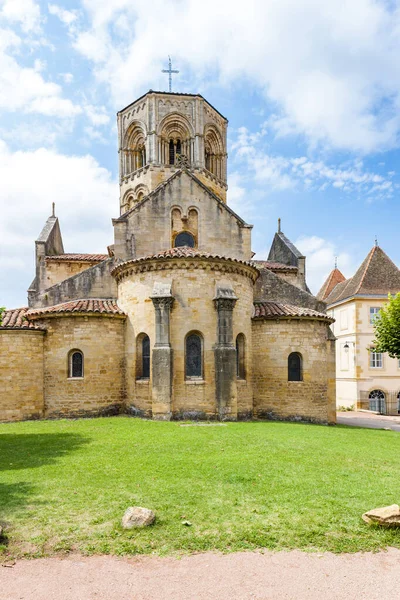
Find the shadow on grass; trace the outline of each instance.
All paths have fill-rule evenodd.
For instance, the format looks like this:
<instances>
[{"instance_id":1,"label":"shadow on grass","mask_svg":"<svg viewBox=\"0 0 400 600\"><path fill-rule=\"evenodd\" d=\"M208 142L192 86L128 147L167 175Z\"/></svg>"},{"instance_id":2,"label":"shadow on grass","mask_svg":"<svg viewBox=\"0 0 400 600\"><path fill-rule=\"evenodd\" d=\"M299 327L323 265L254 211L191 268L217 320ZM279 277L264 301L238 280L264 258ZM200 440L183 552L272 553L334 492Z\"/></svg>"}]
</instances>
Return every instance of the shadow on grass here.
<instances>
[{"instance_id":1,"label":"shadow on grass","mask_svg":"<svg viewBox=\"0 0 400 600\"><path fill-rule=\"evenodd\" d=\"M70 433L50 433L46 434L0 434L0 471L34 468L53 463L59 458L79 448L91 440L78 434Z\"/></svg>"}]
</instances>

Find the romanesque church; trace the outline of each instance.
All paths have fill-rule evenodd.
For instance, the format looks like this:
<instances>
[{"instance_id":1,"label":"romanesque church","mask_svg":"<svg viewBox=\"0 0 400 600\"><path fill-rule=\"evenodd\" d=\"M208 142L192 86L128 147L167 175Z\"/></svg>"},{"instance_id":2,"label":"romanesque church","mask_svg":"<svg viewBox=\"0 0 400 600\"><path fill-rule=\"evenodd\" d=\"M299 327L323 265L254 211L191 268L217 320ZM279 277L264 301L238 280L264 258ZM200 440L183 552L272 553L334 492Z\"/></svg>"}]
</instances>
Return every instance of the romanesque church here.
<instances>
[{"instance_id":1,"label":"romanesque church","mask_svg":"<svg viewBox=\"0 0 400 600\"><path fill-rule=\"evenodd\" d=\"M335 423L335 344L325 303L312 296L307 286L305 258L278 227L267 260L256 260L251 245L252 228L227 204L227 120L200 95L150 91L117 114L120 182L119 215L113 220L114 241L105 254L71 254L64 251L59 218L52 213L35 243L36 271L28 293L28 307L7 310L0 326L0 421L48 417L102 415L124 413L164 420L186 418L231 420L254 418L289 419L328 423Z\"/></svg>"}]
</instances>

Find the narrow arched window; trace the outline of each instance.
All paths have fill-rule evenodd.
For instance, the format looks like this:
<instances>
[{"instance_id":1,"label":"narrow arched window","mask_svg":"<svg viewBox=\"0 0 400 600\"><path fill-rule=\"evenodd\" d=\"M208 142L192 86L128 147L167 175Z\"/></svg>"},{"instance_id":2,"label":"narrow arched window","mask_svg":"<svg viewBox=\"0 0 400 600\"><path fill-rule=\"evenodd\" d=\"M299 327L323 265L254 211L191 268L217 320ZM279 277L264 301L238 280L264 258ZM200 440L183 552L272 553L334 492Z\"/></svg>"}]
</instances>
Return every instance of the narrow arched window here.
<instances>
[{"instance_id":1,"label":"narrow arched window","mask_svg":"<svg viewBox=\"0 0 400 600\"><path fill-rule=\"evenodd\" d=\"M69 355L69 366L68 370L69 378L82 378L84 374L84 362L83 353L78 350L72 350Z\"/></svg>"},{"instance_id":2,"label":"narrow arched window","mask_svg":"<svg viewBox=\"0 0 400 600\"><path fill-rule=\"evenodd\" d=\"M150 340L148 336L147 335L143 337L142 344L142 377L145 378L149 378L150 376Z\"/></svg>"},{"instance_id":3,"label":"narrow arched window","mask_svg":"<svg viewBox=\"0 0 400 600\"><path fill-rule=\"evenodd\" d=\"M150 339L148 335L144 333L138 335L136 342L136 379L148 379L150 376Z\"/></svg>"},{"instance_id":4,"label":"narrow arched window","mask_svg":"<svg viewBox=\"0 0 400 600\"><path fill-rule=\"evenodd\" d=\"M193 248L195 245L195 241L194 237L191 233L187 232L181 232L176 236L174 244L174 247L178 247L187 246Z\"/></svg>"},{"instance_id":5,"label":"narrow arched window","mask_svg":"<svg viewBox=\"0 0 400 600\"><path fill-rule=\"evenodd\" d=\"M236 341L236 353L237 377L240 379L246 379L245 360L245 338L244 334L238 334Z\"/></svg>"},{"instance_id":6,"label":"narrow arched window","mask_svg":"<svg viewBox=\"0 0 400 600\"><path fill-rule=\"evenodd\" d=\"M302 356L298 353L291 353L288 358L288 381L302 381L303 377L302 376Z\"/></svg>"},{"instance_id":7,"label":"narrow arched window","mask_svg":"<svg viewBox=\"0 0 400 600\"><path fill-rule=\"evenodd\" d=\"M171 139L169 143L169 164L172 165L175 163L175 158L174 143L172 139Z\"/></svg>"},{"instance_id":8,"label":"narrow arched window","mask_svg":"<svg viewBox=\"0 0 400 600\"><path fill-rule=\"evenodd\" d=\"M179 154L180 156L181 152L181 141L182 140L178 139L176 145L176 152L177 156Z\"/></svg>"},{"instance_id":9,"label":"narrow arched window","mask_svg":"<svg viewBox=\"0 0 400 600\"><path fill-rule=\"evenodd\" d=\"M200 335L193 333L186 336L185 361L185 374L187 378L194 378L192 377L202 378L203 374L202 357L202 339Z\"/></svg>"}]
</instances>

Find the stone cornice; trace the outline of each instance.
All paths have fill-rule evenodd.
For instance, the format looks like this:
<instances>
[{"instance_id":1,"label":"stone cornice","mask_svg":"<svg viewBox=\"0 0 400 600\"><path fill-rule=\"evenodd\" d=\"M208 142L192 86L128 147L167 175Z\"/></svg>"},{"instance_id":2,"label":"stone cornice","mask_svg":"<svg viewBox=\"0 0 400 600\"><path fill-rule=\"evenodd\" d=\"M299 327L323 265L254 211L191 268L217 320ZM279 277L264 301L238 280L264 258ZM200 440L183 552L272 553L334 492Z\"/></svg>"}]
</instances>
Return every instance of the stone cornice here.
<instances>
[{"instance_id":1,"label":"stone cornice","mask_svg":"<svg viewBox=\"0 0 400 600\"><path fill-rule=\"evenodd\" d=\"M259 271L249 263L231 258L220 258L216 256L207 256L200 253L198 256L184 257L176 257L158 256L129 260L118 265L113 269L111 273L119 284L126 277L140 273L152 271L194 269L198 269L228 273L236 273L247 277L255 282L259 275Z\"/></svg>"},{"instance_id":2,"label":"stone cornice","mask_svg":"<svg viewBox=\"0 0 400 600\"><path fill-rule=\"evenodd\" d=\"M30 321L39 320L43 320L51 318L73 318L77 317L100 318L111 318L123 320L127 318L125 314L111 313L87 312L81 312L75 311L73 312L49 312L34 314L28 314L26 318ZM33 330L28 330L29 331L35 331Z\"/></svg>"}]
</instances>

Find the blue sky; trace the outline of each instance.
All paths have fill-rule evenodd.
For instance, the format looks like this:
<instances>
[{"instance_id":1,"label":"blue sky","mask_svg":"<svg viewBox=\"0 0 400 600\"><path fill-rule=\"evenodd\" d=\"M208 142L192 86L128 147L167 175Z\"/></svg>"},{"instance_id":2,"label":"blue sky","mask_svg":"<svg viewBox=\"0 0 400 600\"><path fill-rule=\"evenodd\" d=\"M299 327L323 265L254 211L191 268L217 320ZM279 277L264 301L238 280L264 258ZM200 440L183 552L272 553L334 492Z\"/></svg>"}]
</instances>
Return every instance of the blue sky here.
<instances>
[{"instance_id":1,"label":"blue sky","mask_svg":"<svg viewBox=\"0 0 400 600\"><path fill-rule=\"evenodd\" d=\"M55 200L67 252L104 252L112 237L111 218L118 215L116 112L150 89L167 90L168 78L160 72L167 64L169 53L180 72L174 79L173 90L203 94L229 121L229 204L253 226L253 248L259 258L266 257L279 216L285 233L307 256L309 283L315 292L333 266L335 255L345 276L352 275L378 236L379 245L400 265L399 224L400 39L400 1L334 0L327 4L316 0L248 0L245 5L237 0L173 0L89 0L53 2L34 0L0 0L0 280L0 305L11 307L26 305L26 291L34 275L34 242L51 210L51 203Z\"/></svg>"}]
</instances>

